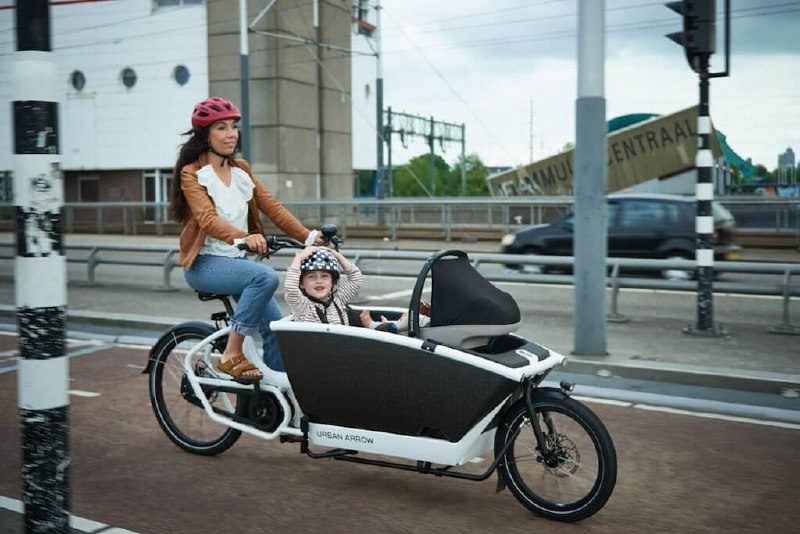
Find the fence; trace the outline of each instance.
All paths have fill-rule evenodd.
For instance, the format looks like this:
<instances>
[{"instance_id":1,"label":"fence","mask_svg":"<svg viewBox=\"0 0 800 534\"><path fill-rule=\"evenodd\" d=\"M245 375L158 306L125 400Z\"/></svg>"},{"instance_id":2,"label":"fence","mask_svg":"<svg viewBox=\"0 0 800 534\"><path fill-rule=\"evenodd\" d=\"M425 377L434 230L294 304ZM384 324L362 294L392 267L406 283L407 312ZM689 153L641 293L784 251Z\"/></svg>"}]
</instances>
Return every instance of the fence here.
<instances>
[{"instance_id":1,"label":"fence","mask_svg":"<svg viewBox=\"0 0 800 534\"><path fill-rule=\"evenodd\" d=\"M177 260L178 248L155 245L70 245L66 246L67 262L87 265L87 284L96 284L96 270L101 265L119 265L156 267L162 269L163 279L161 290L174 290L170 280L173 269L180 266ZM790 308L792 298L800 297L800 286L792 286L792 276L800 275L800 264L783 263L717 262L714 268L719 273L749 273L763 275L778 275L783 278L781 284L714 282L714 292L722 293L781 296L782 321L770 330L775 333L800 335L800 327L790 323ZM606 283L612 290L608 320L618 322L626 319L618 310L618 295L621 288L657 289L696 292L698 287L694 281L625 277L620 273L634 271L695 270L694 262L689 260L658 260L607 258L606 263L610 273ZM416 277L420 268L403 267L401 261L415 261L418 266L431 255L427 252L352 249L346 251L347 256L357 263L363 260L380 260L376 266L366 265L362 268L364 274L375 275ZM513 264L542 267L572 267L575 258L554 256L526 256L484 253L471 253L470 258L475 266ZM572 275L542 274L504 270L481 272L490 281L572 285ZM15 258L13 241L0 241L0 260L11 260ZM277 257L289 257L293 252L284 250L277 253ZM273 267L282 270L277 262Z\"/></svg>"}]
</instances>

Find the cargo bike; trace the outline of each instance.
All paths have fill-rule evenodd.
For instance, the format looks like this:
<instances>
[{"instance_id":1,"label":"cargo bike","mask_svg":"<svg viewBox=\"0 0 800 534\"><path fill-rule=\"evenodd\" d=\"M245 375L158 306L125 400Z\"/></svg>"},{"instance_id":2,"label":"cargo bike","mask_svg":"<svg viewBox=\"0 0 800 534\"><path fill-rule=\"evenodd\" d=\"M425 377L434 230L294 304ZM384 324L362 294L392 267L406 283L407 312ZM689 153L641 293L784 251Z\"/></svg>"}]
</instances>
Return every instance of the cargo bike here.
<instances>
[{"instance_id":1,"label":"cargo bike","mask_svg":"<svg viewBox=\"0 0 800 534\"><path fill-rule=\"evenodd\" d=\"M534 514L557 521L580 521L599 511L609 499L616 483L617 461L613 441L600 419L584 404L570 396L573 385L563 380L558 387L545 387L542 383L551 370L566 363L564 355L513 333L522 322L515 299L490 283L475 269L464 251L444 250L430 255L419 272L409 301L409 331L397 334L360 327L294 321L291 316L270 323L279 343L287 372L277 372L264 365L257 343L249 337L245 341L245 355L264 375L257 384L240 383L215 369L226 343L233 306L230 295L198 294L201 300L219 300L226 309L210 316L214 323L186 322L169 329L152 348L147 366L151 402L157 421L170 440L189 453L214 456L231 447L244 432L263 439L297 442L302 453L313 459L324 458L482 482L498 471L497 492L507 487L517 500ZM286 237L268 236L269 255L283 248L299 248L304 245ZM419 303L430 279L430 317L419 317ZM375 317L397 318L405 310L397 308L370 308ZM322 229L326 242L335 247L341 242L331 225ZM487 465L477 474L475 465ZM359 310L350 310L355 319Z\"/></svg>"}]
</instances>

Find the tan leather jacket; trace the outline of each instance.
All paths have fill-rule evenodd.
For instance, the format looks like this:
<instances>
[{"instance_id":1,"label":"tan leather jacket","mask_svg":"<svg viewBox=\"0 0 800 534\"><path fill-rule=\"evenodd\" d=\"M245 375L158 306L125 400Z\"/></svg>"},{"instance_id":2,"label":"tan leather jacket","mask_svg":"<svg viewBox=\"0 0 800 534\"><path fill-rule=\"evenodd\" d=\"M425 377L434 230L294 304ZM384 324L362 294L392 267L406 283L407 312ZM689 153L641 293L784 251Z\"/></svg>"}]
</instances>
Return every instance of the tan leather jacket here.
<instances>
[{"instance_id":1,"label":"tan leather jacket","mask_svg":"<svg viewBox=\"0 0 800 534\"><path fill-rule=\"evenodd\" d=\"M208 235L233 245L233 240L248 235L218 216L214 204L205 187L199 184L196 172L208 163L208 157L204 154L195 162L185 166L181 171L181 188L186 199L188 211L179 240L180 254L180 262L185 270L190 270ZM259 211L265 215L288 236L301 241L306 239L310 231L297 220L278 200L274 198L254 176L246 160L234 160L233 165L242 169L249 175L254 184L253 197L249 202L248 225L249 233L263 233L264 229L260 218Z\"/></svg>"}]
</instances>

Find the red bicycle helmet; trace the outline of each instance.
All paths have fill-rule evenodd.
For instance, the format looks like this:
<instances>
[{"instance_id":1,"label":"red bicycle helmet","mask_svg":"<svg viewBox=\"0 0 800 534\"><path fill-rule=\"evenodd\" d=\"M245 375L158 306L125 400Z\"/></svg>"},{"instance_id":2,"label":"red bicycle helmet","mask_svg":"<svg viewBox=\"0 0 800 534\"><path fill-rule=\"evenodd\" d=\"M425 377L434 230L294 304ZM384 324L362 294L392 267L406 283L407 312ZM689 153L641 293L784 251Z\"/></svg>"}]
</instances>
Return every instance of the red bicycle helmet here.
<instances>
[{"instance_id":1,"label":"red bicycle helmet","mask_svg":"<svg viewBox=\"0 0 800 534\"><path fill-rule=\"evenodd\" d=\"M226 99L219 97L210 97L195 105L191 118L192 128L200 128L208 126L217 121L228 119L241 119L241 113L233 103Z\"/></svg>"}]
</instances>

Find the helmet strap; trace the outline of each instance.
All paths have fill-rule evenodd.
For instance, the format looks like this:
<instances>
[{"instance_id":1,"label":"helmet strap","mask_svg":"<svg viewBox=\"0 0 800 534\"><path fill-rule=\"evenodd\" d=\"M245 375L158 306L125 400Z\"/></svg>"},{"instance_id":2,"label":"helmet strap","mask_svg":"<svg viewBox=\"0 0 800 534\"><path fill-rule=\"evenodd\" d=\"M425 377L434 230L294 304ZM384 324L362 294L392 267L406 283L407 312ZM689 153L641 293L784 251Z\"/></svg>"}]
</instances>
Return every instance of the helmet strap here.
<instances>
[{"instance_id":1,"label":"helmet strap","mask_svg":"<svg viewBox=\"0 0 800 534\"><path fill-rule=\"evenodd\" d=\"M214 148L209 145L208 150L209 151L215 154L220 157L222 160L221 164L224 168L226 161L233 159L231 155L225 155L221 154L215 150L214 149Z\"/></svg>"}]
</instances>

